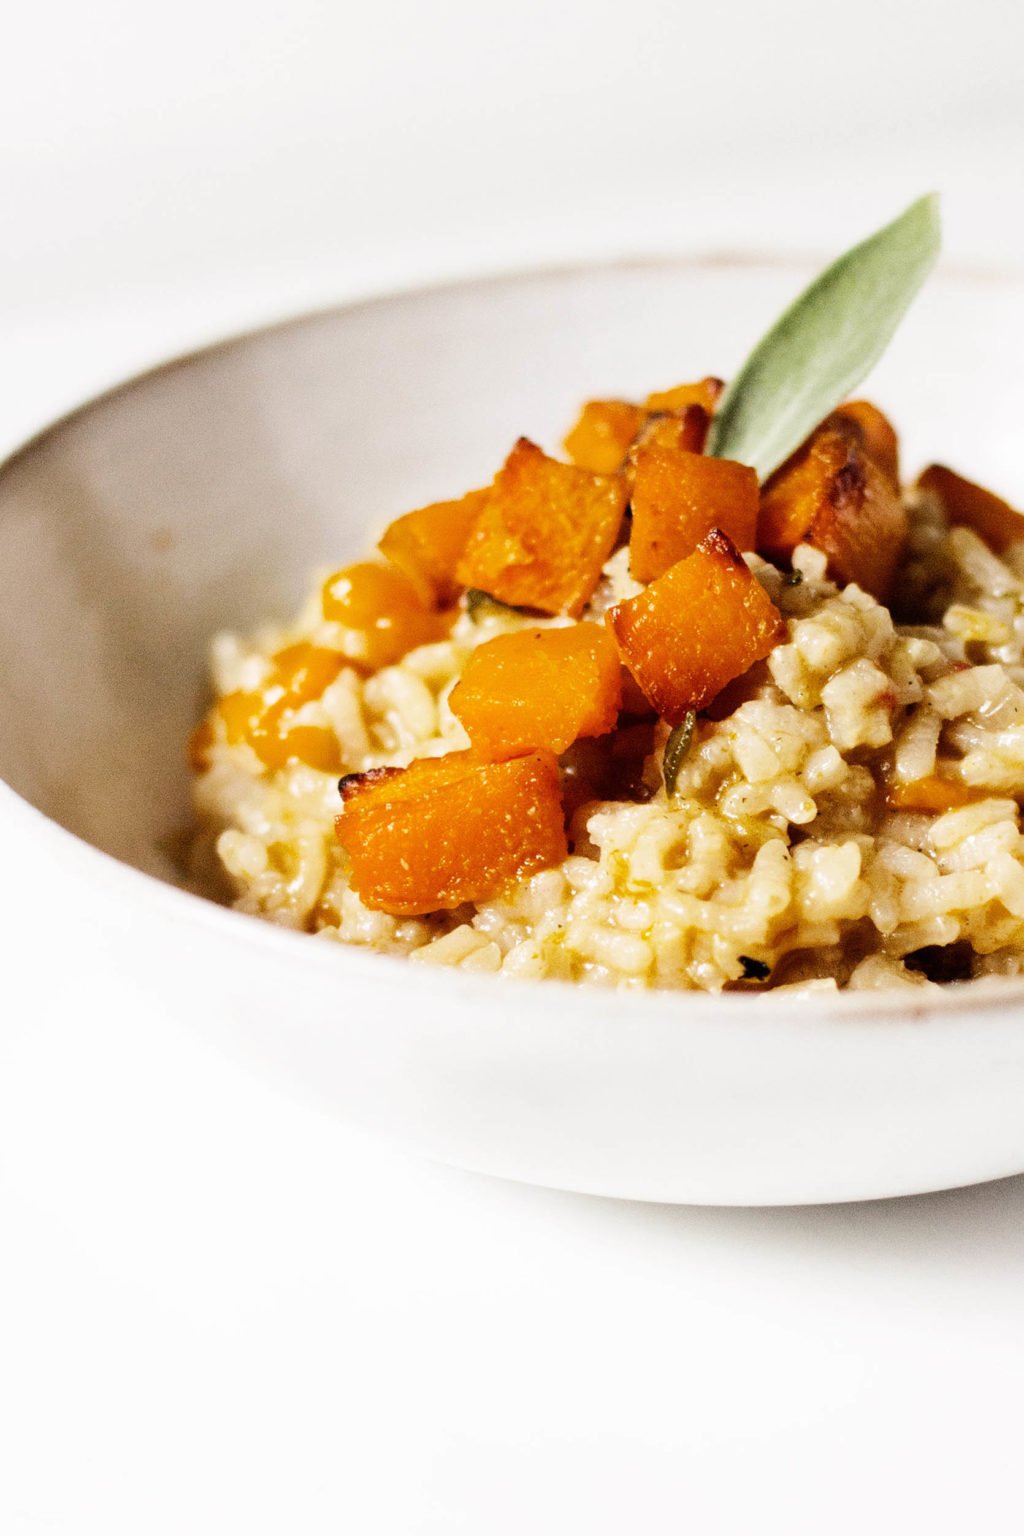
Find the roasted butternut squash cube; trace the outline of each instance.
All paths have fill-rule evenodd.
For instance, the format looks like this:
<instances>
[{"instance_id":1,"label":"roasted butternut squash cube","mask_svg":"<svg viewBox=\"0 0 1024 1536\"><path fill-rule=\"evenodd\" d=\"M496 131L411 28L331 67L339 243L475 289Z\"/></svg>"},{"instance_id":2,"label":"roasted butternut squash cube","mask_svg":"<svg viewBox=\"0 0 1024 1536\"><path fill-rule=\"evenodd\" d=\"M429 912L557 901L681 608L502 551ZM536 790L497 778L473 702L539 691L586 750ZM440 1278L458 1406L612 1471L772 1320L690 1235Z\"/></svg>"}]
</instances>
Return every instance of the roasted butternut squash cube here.
<instances>
[{"instance_id":1,"label":"roasted butternut squash cube","mask_svg":"<svg viewBox=\"0 0 1024 1536\"><path fill-rule=\"evenodd\" d=\"M340 745L333 731L321 726L297 724L281 732L279 762L298 761L323 773L334 775L339 773L343 765Z\"/></svg>"},{"instance_id":2,"label":"roasted butternut squash cube","mask_svg":"<svg viewBox=\"0 0 1024 1536\"><path fill-rule=\"evenodd\" d=\"M471 533L456 574L464 586L482 590L506 604L578 617L598 582L602 568L616 541L626 503L627 489L622 476L602 476L549 458L529 440L520 438L497 477Z\"/></svg>"},{"instance_id":3,"label":"roasted butternut squash cube","mask_svg":"<svg viewBox=\"0 0 1024 1536\"><path fill-rule=\"evenodd\" d=\"M345 663L345 659L341 653L331 649L316 646L308 642L299 642L281 650L273 656L274 670L269 685L269 691L281 690L281 697L293 708L320 698L330 684L336 679Z\"/></svg>"},{"instance_id":4,"label":"roasted butternut squash cube","mask_svg":"<svg viewBox=\"0 0 1024 1536\"><path fill-rule=\"evenodd\" d=\"M631 454L632 461L640 447L655 444L672 448L679 448L699 454L703 451L711 418L707 411L699 405L689 405L678 411L652 414L648 417Z\"/></svg>"},{"instance_id":5,"label":"roasted butternut squash cube","mask_svg":"<svg viewBox=\"0 0 1024 1536\"><path fill-rule=\"evenodd\" d=\"M762 491L757 547L772 560L787 561L799 542L806 541L826 554L832 576L842 584L854 582L884 603L889 599L907 536L907 516L897 487L848 430L824 424L768 481Z\"/></svg>"},{"instance_id":6,"label":"roasted butternut squash cube","mask_svg":"<svg viewBox=\"0 0 1024 1536\"><path fill-rule=\"evenodd\" d=\"M336 823L337 835L351 862L351 885L366 906L398 915L417 915L490 899L509 883L565 859L567 849L557 763L551 753L538 753L499 763L481 762L473 753L463 752L436 759L417 760L404 770L380 769L341 780L344 808Z\"/></svg>"},{"instance_id":7,"label":"roasted butternut squash cube","mask_svg":"<svg viewBox=\"0 0 1024 1536\"><path fill-rule=\"evenodd\" d=\"M252 744L261 727L262 721L268 707L267 699L261 691L236 691L221 697L212 714L221 724L228 745Z\"/></svg>"},{"instance_id":8,"label":"roasted butternut squash cube","mask_svg":"<svg viewBox=\"0 0 1024 1536\"><path fill-rule=\"evenodd\" d=\"M450 695L450 707L466 729L476 753L494 761L542 748L561 755L577 738L601 736L614 727L621 703L621 667L616 646L603 625L580 623L567 628L526 630L498 637L477 648L468 659L459 682Z\"/></svg>"},{"instance_id":9,"label":"roasted butternut squash cube","mask_svg":"<svg viewBox=\"0 0 1024 1536\"><path fill-rule=\"evenodd\" d=\"M787 634L782 617L724 532L712 530L694 552L652 583L643 593L614 607L606 616L624 661L658 713L672 724L680 724L690 710L701 710L731 681L767 655Z\"/></svg>"},{"instance_id":10,"label":"roasted butternut squash cube","mask_svg":"<svg viewBox=\"0 0 1024 1536\"><path fill-rule=\"evenodd\" d=\"M692 552L714 526L722 530L740 550L752 550L756 545L759 499L756 471L742 464L652 442L637 447L634 457L630 567L635 580L651 582Z\"/></svg>"},{"instance_id":11,"label":"roasted butternut squash cube","mask_svg":"<svg viewBox=\"0 0 1024 1536\"><path fill-rule=\"evenodd\" d=\"M338 641L346 660L372 671L396 661L410 649L442 638L450 626L451 618L437 613L425 603L420 588L407 574L393 565L369 561L343 568L328 578L321 591L324 618L341 626L345 632Z\"/></svg>"},{"instance_id":12,"label":"roasted butternut squash cube","mask_svg":"<svg viewBox=\"0 0 1024 1536\"><path fill-rule=\"evenodd\" d=\"M710 376L695 383L683 384L670 389L649 395L644 406L650 412L678 411L690 405L700 405L709 415L713 414L725 386L721 379Z\"/></svg>"},{"instance_id":13,"label":"roasted butternut squash cube","mask_svg":"<svg viewBox=\"0 0 1024 1536\"><path fill-rule=\"evenodd\" d=\"M487 498L488 490L476 490L457 500L436 503L404 515L389 525L378 545L380 551L417 584L423 596L429 603L444 606L454 602L459 591L456 569L473 526Z\"/></svg>"},{"instance_id":14,"label":"roasted butternut squash cube","mask_svg":"<svg viewBox=\"0 0 1024 1536\"><path fill-rule=\"evenodd\" d=\"M1003 553L1011 543L1024 538L1024 515L993 493L941 465L931 465L921 475L917 485L936 495L942 504L952 525L971 527L996 553Z\"/></svg>"},{"instance_id":15,"label":"roasted butternut squash cube","mask_svg":"<svg viewBox=\"0 0 1024 1536\"><path fill-rule=\"evenodd\" d=\"M266 767L276 771L295 759L326 773L338 773L342 765L339 743L333 732L325 727L293 723L292 708L304 701L287 695L281 686L271 683L262 691L233 693L223 697L210 715L211 735L206 749L207 755L218 722L224 738L230 745L247 744Z\"/></svg>"},{"instance_id":16,"label":"roasted butternut squash cube","mask_svg":"<svg viewBox=\"0 0 1024 1536\"><path fill-rule=\"evenodd\" d=\"M575 465L596 474L612 474L621 469L630 446L644 423L645 413L641 407L620 400L595 400L585 405L579 419L564 441L564 448Z\"/></svg>"},{"instance_id":17,"label":"roasted butternut squash cube","mask_svg":"<svg viewBox=\"0 0 1024 1536\"><path fill-rule=\"evenodd\" d=\"M895 484L899 485L899 447L897 434L889 420L878 408L868 401L857 400L844 403L828 420L828 424L852 431L865 451Z\"/></svg>"}]
</instances>

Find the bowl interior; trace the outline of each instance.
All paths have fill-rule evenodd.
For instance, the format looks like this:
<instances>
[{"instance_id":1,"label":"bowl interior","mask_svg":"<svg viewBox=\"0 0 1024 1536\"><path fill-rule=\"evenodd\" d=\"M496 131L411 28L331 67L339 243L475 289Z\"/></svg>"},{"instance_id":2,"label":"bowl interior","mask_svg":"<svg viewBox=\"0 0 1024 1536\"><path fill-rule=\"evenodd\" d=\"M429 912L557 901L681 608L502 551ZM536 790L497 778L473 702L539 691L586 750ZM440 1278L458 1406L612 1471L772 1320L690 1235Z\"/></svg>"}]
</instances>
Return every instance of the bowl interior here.
<instances>
[{"instance_id":1,"label":"bowl interior","mask_svg":"<svg viewBox=\"0 0 1024 1536\"><path fill-rule=\"evenodd\" d=\"M584 398L610 393L634 397L708 371L727 375L811 270L792 264L665 262L531 275L422 291L312 316L225 344L159 370L91 404L37 439L0 470L0 689L0 774L21 796L89 842L145 871L168 875L162 842L189 819L184 741L203 701L206 650L214 632L291 613L316 572L367 550L379 526L403 511L486 482L521 432L554 449ZM1024 283L943 274L929 284L868 388L901 428L907 470L936 457L987 480L1012 499L1024 499L1024 472L1015 442L1024 408L1024 383L1004 344L1024 320Z\"/></svg>"}]
</instances>

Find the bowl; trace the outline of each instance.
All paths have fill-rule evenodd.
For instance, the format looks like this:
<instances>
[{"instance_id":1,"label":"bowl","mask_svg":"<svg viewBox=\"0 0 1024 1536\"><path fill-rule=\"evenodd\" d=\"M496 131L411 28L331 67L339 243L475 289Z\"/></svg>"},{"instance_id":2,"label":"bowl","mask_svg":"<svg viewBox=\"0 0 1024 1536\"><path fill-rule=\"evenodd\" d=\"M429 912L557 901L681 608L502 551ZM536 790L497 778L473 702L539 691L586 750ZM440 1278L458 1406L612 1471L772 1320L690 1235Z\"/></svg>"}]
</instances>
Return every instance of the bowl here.
<instances>
[{"instance_id":1,"label":"bowl","mask_svg":"<svg viewBox=\"0 0 1024 1536\"><path fill-rule=\"evenodd\" d=\"M157 995L183 1019L292 1092L421 1152L471 1169L562 1188L657 1201L758 1204L850 1200L950 1187L1024 1170L1024 984L991 982L935 992L735 996L624 993L431 970L273 928L177 889L168 844L190 818L183 742L203 703L206 649L213 632L293 611L317 568L357 556L389 517L487 480L520 432L553 448L585 396L638 395L705 372L727 373L813 269L785 261L646 261L500 278L403 294L315 314L233 340L161 368L91 403L37 437L0 469L0 682L0 824L28 839L33 866L114 983ZM1024 384L1004 345L1024 319L1024 281L944 272L930 283L869 386L901 428L909 467L940 456L1019 498L1024 490L1017 440Z\"/></svg>"}]
</instances>

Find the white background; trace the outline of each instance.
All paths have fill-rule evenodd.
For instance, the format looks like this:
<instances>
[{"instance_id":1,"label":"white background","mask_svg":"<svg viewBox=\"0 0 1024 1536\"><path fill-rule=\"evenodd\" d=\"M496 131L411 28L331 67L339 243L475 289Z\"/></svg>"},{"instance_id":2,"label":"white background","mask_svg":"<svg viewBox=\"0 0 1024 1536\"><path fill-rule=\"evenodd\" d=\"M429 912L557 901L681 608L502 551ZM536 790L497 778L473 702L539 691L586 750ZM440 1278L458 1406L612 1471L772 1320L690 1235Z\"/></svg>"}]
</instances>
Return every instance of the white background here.
<instances>
[{"instance_id":1,"label":"white background","mask_svg":"<svg viewBox=\"0 0 1024 1536\"><path fill-rule=\"evenodd\" d=\"M115 1006L89 963L61 966L61 892L38 892L9 843L0 872L0 1532L488 1533L1019 1532L1020 1371L1024 1362L1024 1183L862 1208L757 1213L648 1209L507 1186L418 1163L360 1138L248 1079L158 1009ZM834 252L934 185L944 190L948 252L961 263L1006 267L1024 262L1022 20L1012 0L712 5L379 0L375 4L186 0L160 10L132 0L6 6L0 70L0 446L7 447L81 396L171 351L300 306L433 277L595 253L730 247Z\"/></svg>"}]
</instances>

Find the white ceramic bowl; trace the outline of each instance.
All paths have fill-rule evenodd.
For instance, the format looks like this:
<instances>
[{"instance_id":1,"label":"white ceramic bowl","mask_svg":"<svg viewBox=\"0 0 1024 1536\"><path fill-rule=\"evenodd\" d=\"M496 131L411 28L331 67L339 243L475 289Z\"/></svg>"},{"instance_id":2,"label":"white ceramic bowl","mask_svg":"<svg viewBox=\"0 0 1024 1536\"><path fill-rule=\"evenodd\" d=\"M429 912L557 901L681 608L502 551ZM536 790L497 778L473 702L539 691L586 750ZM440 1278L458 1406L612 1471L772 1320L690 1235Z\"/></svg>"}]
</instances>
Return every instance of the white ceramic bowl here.
<instances>
[{"instance_id":1,"label":"white ceramic bowl","mask_svg":"<svg viewBox=\"0 0 1024 1536\"><path fill-rule=\"evenodd\" d=\"M585 396L638 395L707 371L727 373L808 273L785 263L639 263L500 279L391 297L297 320L171 364L87 406L28 445L0 471L0 775L0 819L23 825L61 903L115 975L156 991L202 1030L311 1100L432 1155L478 1170L573 1189L655 1200L752 1204L866 1198L968 1183L1024 1169L1024 987L826 997L641 996L430 971L276 930L171 888L160 842L189 818L183 742L203 699L205 648L213 631L292 611L316 567L356 556L388 517L486 480L520 432L554 446ZM1024 383L1005 338L1022 332L1024 284L944 275L931 282L871 385L903 430L908 466L941 456L1020 497Z\"/></svg>"}]
</instances>

